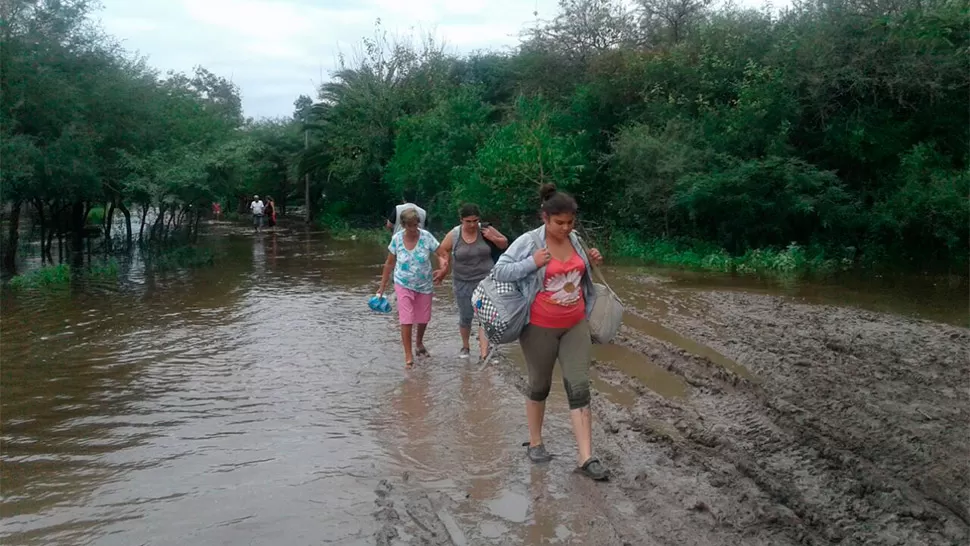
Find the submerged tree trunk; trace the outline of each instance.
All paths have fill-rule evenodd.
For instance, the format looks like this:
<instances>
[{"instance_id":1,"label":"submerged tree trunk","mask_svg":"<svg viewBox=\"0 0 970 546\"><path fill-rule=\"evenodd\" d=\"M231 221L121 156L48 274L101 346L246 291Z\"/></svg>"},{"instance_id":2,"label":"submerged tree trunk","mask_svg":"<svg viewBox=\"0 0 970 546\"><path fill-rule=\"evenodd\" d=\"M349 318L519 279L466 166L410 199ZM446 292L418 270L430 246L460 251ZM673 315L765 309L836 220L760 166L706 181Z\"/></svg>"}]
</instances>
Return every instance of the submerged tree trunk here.
<instances>
[{"instance_id":1,"label":"submerged tree trunk","mask_svg":"<svg viewBox=\"0 0 970 546\"><path fill-rule=\"evenodd\" d=\"M47 257L48 261L53 264L54 262L52 255L52 250L53 240L58 230L54 229L50 229L47 236L46 244L42 240L42 245L43 251Z\"/></svg>"},{"instance_id":2,"label":"submerged tree trunk","mask_svg":"<svg viewBox=\"0 0 970 546\"><path fill-rule=\"evenodd\" d=\"M187 208L181 208L179 212L174 224L174 230L178 230L180 229L189 209Z\"/></svg>"},{"instance_id":3,"label":"submerged tree trunk","mask_svg":"<svg viewBox=\"0 0 970 546\"><path fill-rule=\"evenodd\" d=\"M167 224L163 224L163 239L165 239L171 234L172 228L175 222L178 209L175 207L173 207Z\"/></svg>"},{"instance_id":4,"label":"submerged tree trunk","mask_svg":"<svg viewBox=\"0 0 970 546\"><path fill-rule=\"evenodd\" d=\"M143 235L146 223L147 214L150 206L149 202L142 205L142 212L140 224L139 235L139 241L141 242L143 239Z\"/></svg>"},{"instance_id":5,"label":"submerged tree trunk","mask_svg":"<svg viewBox=\"0 0 970 546\"><path fill-rule=\"evenodd\" d=\"M150 233L149 239L153 241L160 237L162 235L161 231L164 226L165 216L165 205L161 204L158 209L157 216L151 228Z\"/></svg>"},{"instance_id":6,"label":"submerged tree trunk","mask_svg":"<svg viewBox=\"0 0 970 546\"><path fill-rule=\"evenodd\" d=\"M41 254L42 264L46 263L46 256L44 250L44 242L46 239L47 228L43 202L41 199L35 199L33 203L38 213L38 221L40 228Z\"/></svg>"},{"instance_id":7,"label":"submerged tree trunk","mask_svg":"<svg viewBox=\"0 0 970 546\"><path fill-rule=\"evenodd\" d=\"M122 200L119 200L118 207L122 212L125 218L126 231L127 241L127 245L131 246L132 240L132 234L131 213Z\"/></svg>"},{"instance_id":8,"label":"submerged tree trunk","mask_svg":"<svg viewBox=\"0 0 970 546\"><path fill-rule=\"evenodd\" d=\"M197 210L195 214L194 225L192 231L192 241L197 243L198 239L201 214L201 210Z\"/></svg>"},{"instance_id":9,"label":"submerged tree trunk","mask_svg":"<svg viewBox=\"0 0 970 546\"><path fill-rule=\"evenodd\" d=\"M6 246L3 257L3 268L7 271L13 273L16 269L16 255L19 243L19 227L22 201L16 200L12 205Z\"/></svg>"},{"instance_id":10,"label":"submerged tree trunk","mask_svg":"<svg viewBox=\"0 0 970 546\"><path fill-rule=\"evenodd\" d=\"M113 216L116 206L116 199L113 197L110 203L104 222L104 237L106 248L110 248L111 244L111 233L113 222Z\"/></svg>"},{"instance_id":11,"label":"submerged tree trunk","mask_svg":"<svg viewBox=\"0 0 970 546\"><path fill-rule=\"evenodd\" d=\"M71 235L71 250L74 252L83 252L84 248L84 232L86 213L87 212L84 201L78 200L72 202L70 214L69 223Z\"/></svg>"}]
</instances>

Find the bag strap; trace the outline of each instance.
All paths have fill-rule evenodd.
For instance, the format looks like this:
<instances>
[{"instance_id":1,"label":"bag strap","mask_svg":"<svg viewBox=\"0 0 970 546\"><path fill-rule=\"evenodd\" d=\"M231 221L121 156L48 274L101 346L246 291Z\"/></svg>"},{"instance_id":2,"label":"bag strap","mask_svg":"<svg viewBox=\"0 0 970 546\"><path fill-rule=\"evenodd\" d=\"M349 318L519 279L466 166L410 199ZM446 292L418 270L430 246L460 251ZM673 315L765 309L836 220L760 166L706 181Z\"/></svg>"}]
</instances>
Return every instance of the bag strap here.
<instances>
[{"instance_id":1,"label":"bag strap","mask_svg":"<svg viewBox=\"0 0 970 546\"><path fill-rule=\"evenodd\" d=\"M592 269L598 278L598 279L606 288L610 290L617 299L622 302L614 290L609 285L604 276L600 267L594 264L590 258L589 260L589 249L584 240L578 235L575 236L583 251L586 255Z\"/></svg>"},{"instance_id":2,"label":"bag strap","mask_svg":"<svg viewBox=\"0 0 970 546\"><path fill-rule=\"evenodd\" d=\"M458 238L461 236L460 233L461 226L457 226L451 230L453 242L453 247L451 253L452 257L454 257L456 253L458 244Z\"/></svg>"}]
</instances>

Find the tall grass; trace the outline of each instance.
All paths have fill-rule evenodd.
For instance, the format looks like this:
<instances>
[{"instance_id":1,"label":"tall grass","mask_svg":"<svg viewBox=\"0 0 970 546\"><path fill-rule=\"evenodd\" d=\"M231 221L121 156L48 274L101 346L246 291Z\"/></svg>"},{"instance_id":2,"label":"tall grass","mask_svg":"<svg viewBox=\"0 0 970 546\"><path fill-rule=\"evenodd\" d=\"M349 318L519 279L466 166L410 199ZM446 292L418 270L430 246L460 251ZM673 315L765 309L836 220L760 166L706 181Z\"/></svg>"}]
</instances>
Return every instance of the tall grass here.
<instances>
[{"instance_id":1,"label":"tall grass","mask_svg":"<svg viewBox=\"0 0 970 546\"><path fill-rule=\"evenodd\" d=\"M69 287L72 276L70 265L65 264L61 264L54 266L49 266L22 274L14 276L9 283L10 287L17 290L46 289L50 289L65 288Z\"/></svg>"},{"instance_id":2,"label":"tall grass","mask_svg":"<svg viewBox=\"0 0 970 546\"><path fill-rule=\"evenodd\" d=\"M84 278L89 280L108 281L117 280L119 273L119 264L113 259L103 263L84 268L74 268L67 264L63 264L48 266L13 277L9 283L10 287L16 290L56 290L69 288L73 278Z\"/></svg>"},{"instance_id":3,"label":"tall grass","mask_svg":"<svg viewBox=\"0 0 970 546\"><path fill-rule=\"evenodd\" d=\"M852 249L846 249L841 256L829 256L822 247L807 247L792 243L782 249L751 249L739 256L733 256L725 250L714 245L691 241L677 241L665 239L642 240L631 234L621 232L613 235L610 242L609 255L620 258L630 258L654 265L679 267L687 269L728 273L769 275L778 276L813 275L825 275L847 270L853 266Z\"/></svg>"},{"instance_id":4,"label":"tall grass","mask_svg":"<svg viewBox=\"0 0 970 546\"><path fill-rule=\"evenodd\" d=\"M326 230L331 237L338 240L351 240L386 245L390 242L391 235L387 230L380 228L360 228L352 227L351 223L335 214L331 213L323 212L316 217L316 224L323 229Z\"/></svg>"}]
</instances>

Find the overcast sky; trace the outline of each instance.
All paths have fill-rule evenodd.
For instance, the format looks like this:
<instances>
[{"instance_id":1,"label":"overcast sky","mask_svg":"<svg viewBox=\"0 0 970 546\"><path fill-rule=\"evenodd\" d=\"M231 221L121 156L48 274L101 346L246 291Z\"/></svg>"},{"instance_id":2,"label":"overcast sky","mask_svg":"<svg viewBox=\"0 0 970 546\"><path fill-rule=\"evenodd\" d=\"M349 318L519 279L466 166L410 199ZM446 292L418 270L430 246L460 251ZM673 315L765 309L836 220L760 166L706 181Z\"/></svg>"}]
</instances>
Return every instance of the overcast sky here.
<instances>
[{"instance_id":1,"label":"overcast sky","mask_svg":"<svg viewBox=\"0 0 970 546\"><path fill-rule=\"evenodd\" d=\"M510 47L517 44L519 31L536 20L533 11L537 10L540 18L552 18L557 12L557 0L102 0L103 8L97 15L107 31L121 41L127 50L149 56L149 63L162 70L190 71L194 65L201 65L219 75L230 78L240 87L245 114L254 118L292 115L294 101L301 93L316 98L316 85L328 78L335 65L338 51L349 54L362 37L374 35L375 22L379 17L388 33L411 34L432 31L452 52L465 53L478 49Z\"/></svg>"},{"instance_id":2,"label":"overcast sky","mask_svg":"<svg viewBox=\"0 0 970 546\"><path fill-rule=\"evenodd\" d=\"M301 93L316 97L316 87L334 68L339 50L349 54L362 37L374 35L375 22L379 17L389 33L414 34L430 30L453 51L464 53L475 49L515 46L520 28L534 20L535 0L102 0L103 9L97 14L107 32L119 39L127 50L149 56L149 63L162 70L190 71L194 65L201 65L222 76L229 77L240 87L246 115L255 117L291 115L294 101ZM557 0L537 0L540 16L552 17L556 10Z\"/></svg>"}]
</instances>

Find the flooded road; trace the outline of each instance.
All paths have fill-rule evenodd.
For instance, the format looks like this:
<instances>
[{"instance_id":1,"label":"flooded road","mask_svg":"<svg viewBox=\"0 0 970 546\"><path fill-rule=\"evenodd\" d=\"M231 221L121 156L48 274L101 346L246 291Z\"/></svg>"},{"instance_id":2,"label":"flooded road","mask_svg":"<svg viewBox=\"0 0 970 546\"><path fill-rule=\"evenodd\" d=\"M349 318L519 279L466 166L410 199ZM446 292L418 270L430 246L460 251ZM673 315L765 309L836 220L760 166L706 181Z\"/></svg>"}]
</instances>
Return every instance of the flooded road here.
<instances>
[{"instance_id":1,"label":"flooded road","mask_svg":"<svg viewBox=\"0 0 970 546\"><path fill-rule=\"evenodd\" d=\"M383 523L375 516L375 490L382 479L408 477L409 485L450 499L449 512L468 542L481 540L571 543L589 525L585 517L566 518L551 499L547 516L533 510L535 487L563 495L568 465L537 474L524 460L520 443L527 438L520 395L497 372L457 360L457 316L447 291L439 290L427 343L433 357L405 376L394 315L372 315L364 304L380 278L381 250L350 243L324 243L320 233L283 232L229 237L218 267L157 279L140 279L122 292L9 299L4 307L2 327L3 446L3 544L100 544L371 543ZM569 434L561 389L551 400L549 434ZM559 442L565 462L573 458L571 443Z\"/></svg>"},{"instance_id":2,"label":"flooded road","mask_svg":"<svg viewBox=\"0 0 970 546\"><path fill-rule=\"evenodd\" d=\"M543 435L557 458L547 466L530 465L520 444L528 438L520 392L522 360L516 346L506 348L507 364L484 367L458 359L457 313L449 289L438 289L426 344L433 356L405 375L395 315L375 315L365 307L379 280L383 251L377 246L326 240L320 232L282 230L257 235L224 226L211 243L222 253L216 267L155 277L132 271L122 288L90 290L81 294L5 297L0 328L2 399L2 544L10 544L530 544L675 544L686 517L629 489L645 482L658 491L678 483L674 474L666 487L628 465L681 468L699 489L670 493L679 510L696 515L693 496L711 486L697 483L696 471L671 462L668 439L656 444L649 438L693 438L690 428L656 410L653 425L631 413L649 402L666 408L690 403L703 409L711 385L669 362L663 351L700 361L744 384L757 385L764 372L741 354L703 342L703 329L688 337L664 317L682 312L692 316L710 311L710 303L688 291L672 299L666 286L641 282L631 269L616 286L631 307L625 328L627 339L642 334L662 344L646 350L631 340L595 349L595 416L608 431L595 430L594 442L623 479L602 488L572 473L576 458L560 377L556 376ZM729 526L685 542L718 544L746 535ZM770 533L749 543L790 543ZM645 518L657 518L658 529L644 527ZM654 435L643 441L629 431Z\"/></svg>"}]
</instances>

